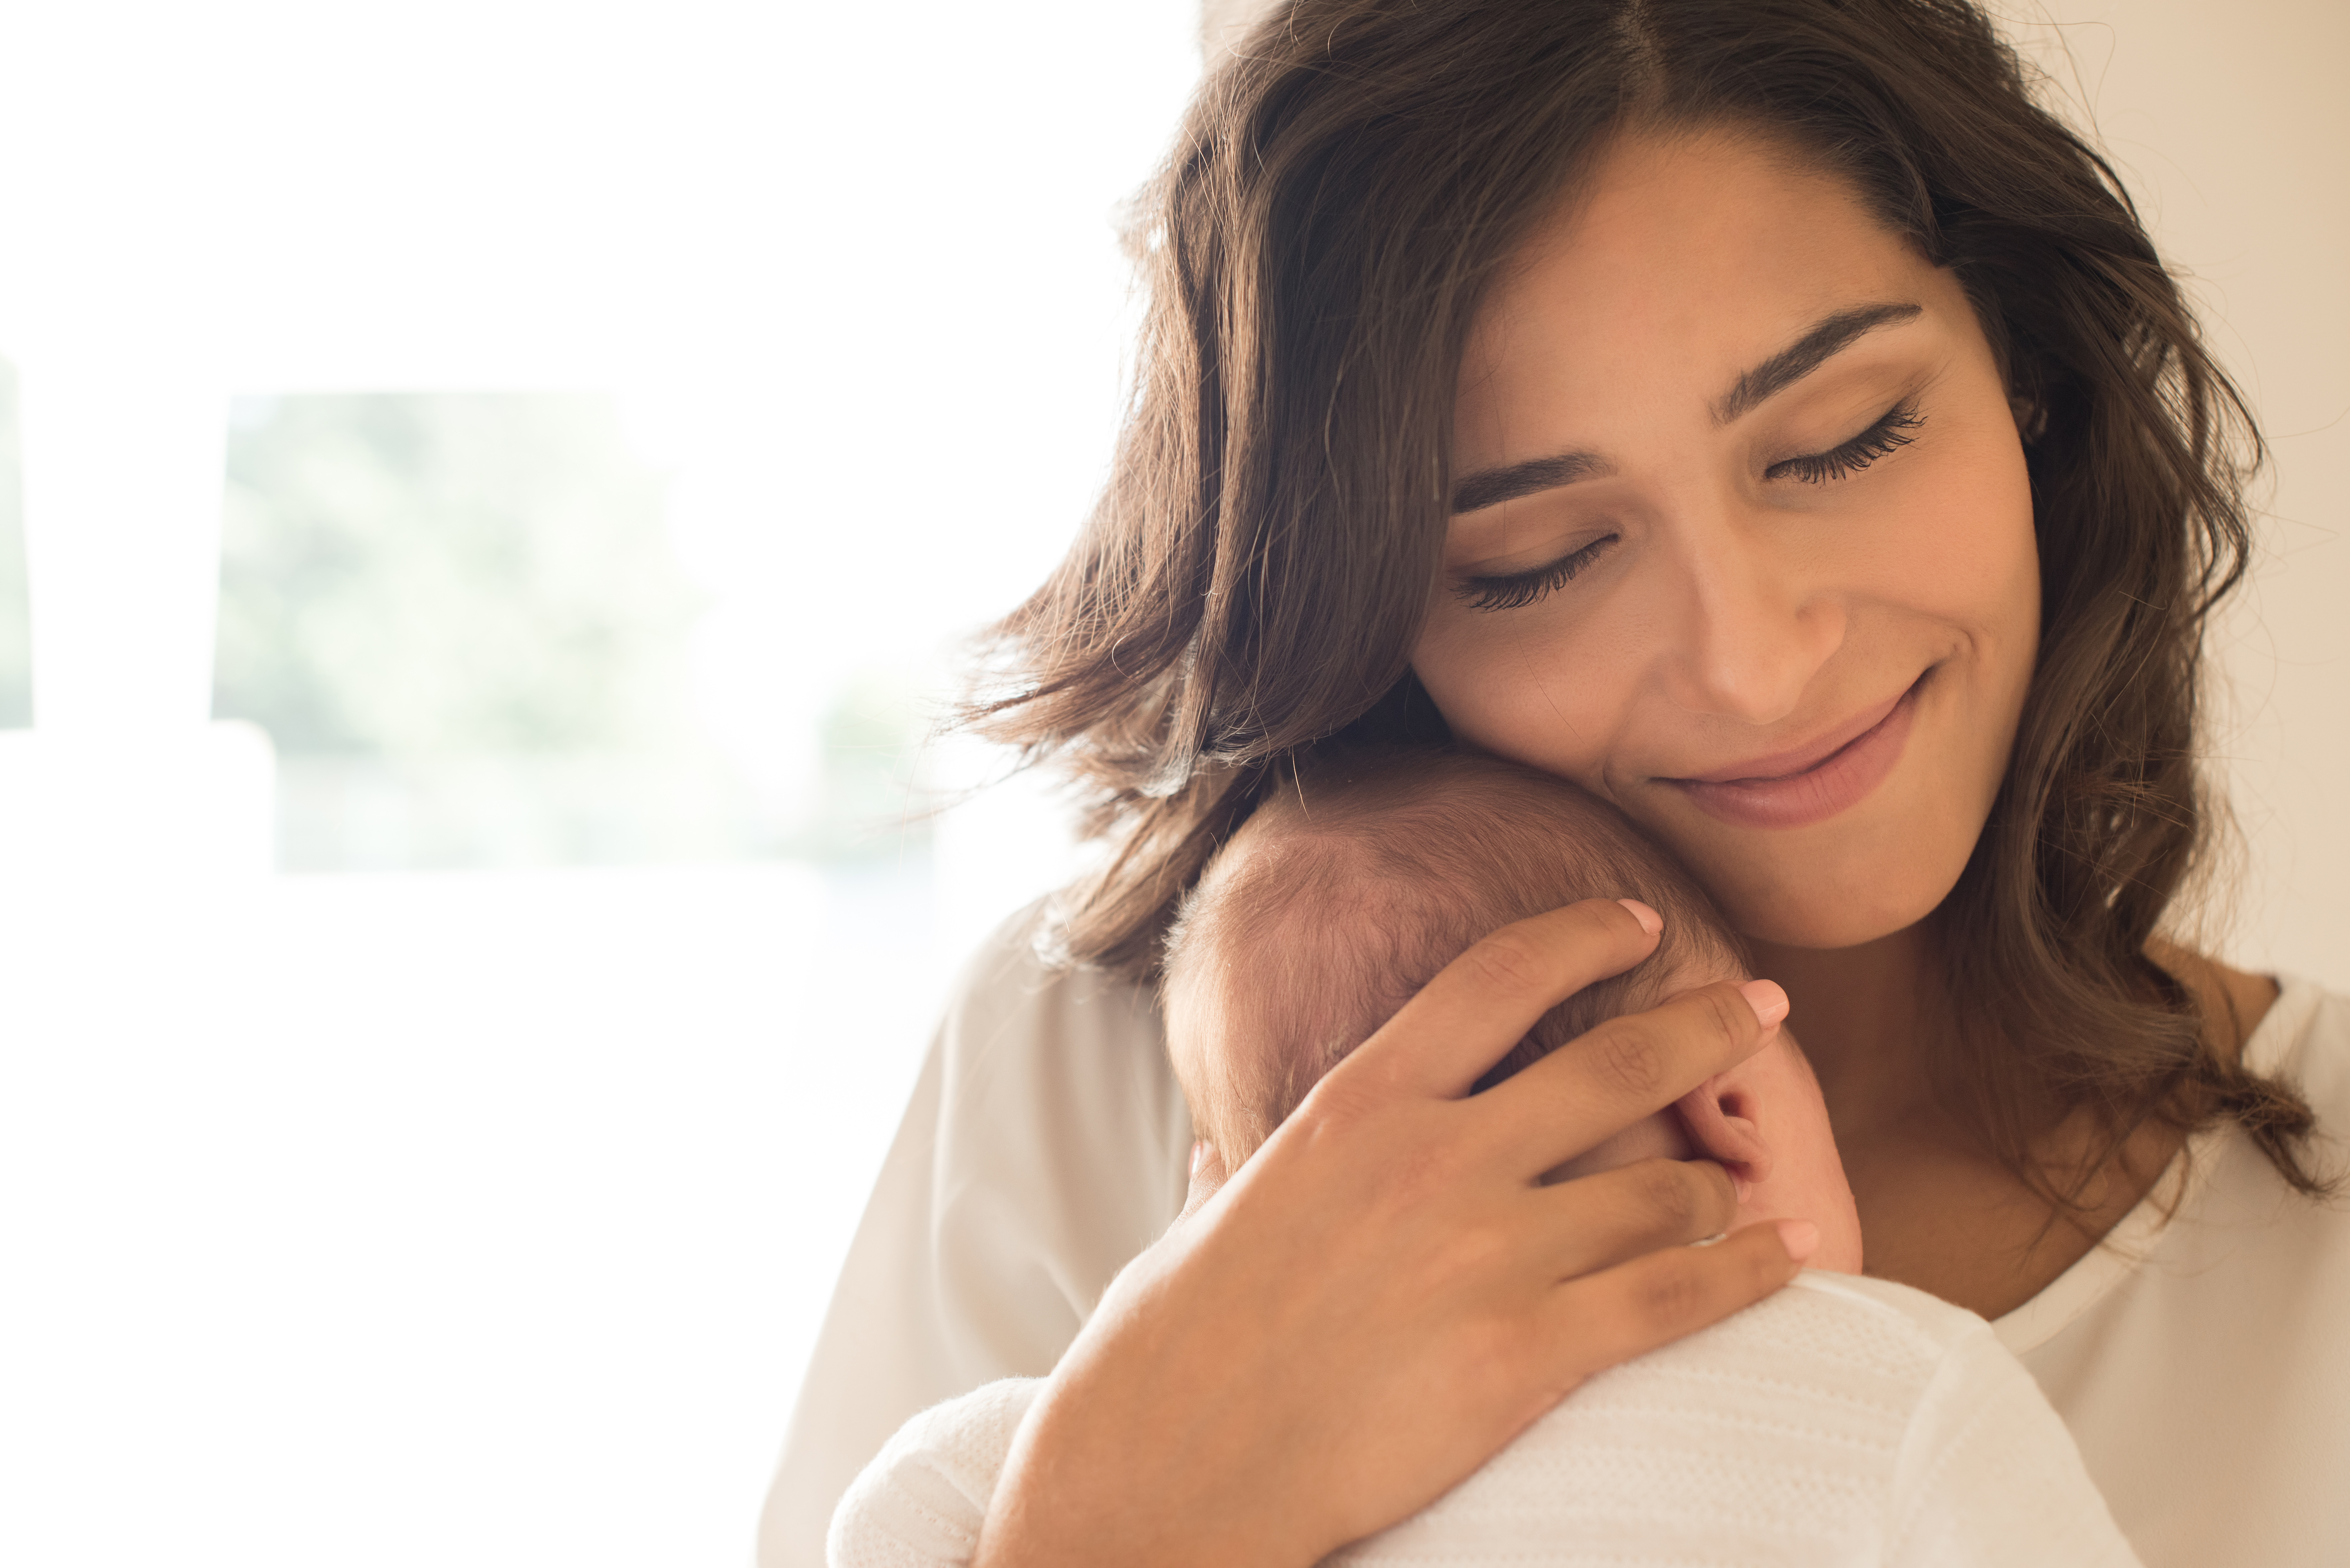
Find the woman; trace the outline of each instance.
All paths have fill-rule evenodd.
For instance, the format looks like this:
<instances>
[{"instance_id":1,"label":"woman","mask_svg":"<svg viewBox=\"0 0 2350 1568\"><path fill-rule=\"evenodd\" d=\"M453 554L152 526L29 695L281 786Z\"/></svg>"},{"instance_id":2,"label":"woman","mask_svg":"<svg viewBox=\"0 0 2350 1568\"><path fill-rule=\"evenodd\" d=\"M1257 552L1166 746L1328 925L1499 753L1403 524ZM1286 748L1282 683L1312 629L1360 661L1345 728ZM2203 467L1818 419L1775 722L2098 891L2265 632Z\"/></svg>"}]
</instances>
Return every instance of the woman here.
<instances>
[{"instance_id":1,"label":"woman","mask_svg":"<svg viewBox=\"0 0 2350 1568\"><path fill-rule=\"evenodd\" d=\"M1298 0L1205 86L1156 196L1142 389L1104 505L1065 567L1004 628L989 725L1094 786L1108 868L974 969L933 1055L841 1285L770 1515L771 1541L802 1531L906 1413L997 1375L1053 1372L993 1503L981 1562L1307 1562L1425 1503L1586 1376L1755 1300L1798 1264L1771 1225L1696 1250L1735 1213L1729 1182L1700 1163L1538 1186L1540 1173L1752 1048L1780 1012L1704 992L1600 1029L1537 1068L1562 1114L1538 1126L1464 1088L1555 997L1638 961L1653 939L1616 906L1575 906L1473 949L1388 1026L1419 1076L1339 1069L1242 1172L1196 1171L1183 1220L1188 1128L1159 1057L1148 984L1170 907L1299 749L1338 732L1451 738L1548 769L1609 798L1685 860L1751 941L1820 1072L1877 1272L1983 1312L2042 1380L2148 1564L2319 1563L2345 1538L2350 1241L2329 1135L2350 1120L2350 1005L2212 963L2158 934L2206 832L2193 761L2204 618L2241 571L2249 425L2108 170L2033 104L1982 16L1959 0Z\"/></svg>"}]
</instances>

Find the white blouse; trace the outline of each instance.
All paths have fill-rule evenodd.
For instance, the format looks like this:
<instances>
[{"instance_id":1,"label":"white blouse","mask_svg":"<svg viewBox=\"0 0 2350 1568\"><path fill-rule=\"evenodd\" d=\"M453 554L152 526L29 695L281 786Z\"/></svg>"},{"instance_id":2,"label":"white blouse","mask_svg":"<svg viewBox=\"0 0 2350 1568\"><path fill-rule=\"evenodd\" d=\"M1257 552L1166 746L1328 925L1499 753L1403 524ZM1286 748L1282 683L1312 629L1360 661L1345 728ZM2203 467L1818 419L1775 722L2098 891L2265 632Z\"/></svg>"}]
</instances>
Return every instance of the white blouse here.
<instances>
[{"instance_id":1,"label":"white blouse","mask_svg":"<svg viewBox=\"0 0 2350 1568\"><path fill-rule=\"evenodd\" d=\"M913 1413L999 1378L1047 1375L1117 1272L1173 1220L1185 1194L1191 1131L1149 996L1098 971L1052 968L1035 954L1034 911L1010 923L972 961L941 1023L851 1249L801 1392L760 1527L760 1568L819 1568L830 1512L854 1477ZM2315 1202L2294 1196L2241 1133L2225 1127L2194 1137L2151 1195L2096 1249L1994 1328L2032 1371L2074 1433L2090 1472L2147 1568L2312 1568L2343 1562L2350 1532L2350 1202ZM2295 1080L2317 1111L2334 1168L2350 1127L2350 1000L2289 979L2245 1048L2249 1065Z\"/></svg>"}]
</instances>

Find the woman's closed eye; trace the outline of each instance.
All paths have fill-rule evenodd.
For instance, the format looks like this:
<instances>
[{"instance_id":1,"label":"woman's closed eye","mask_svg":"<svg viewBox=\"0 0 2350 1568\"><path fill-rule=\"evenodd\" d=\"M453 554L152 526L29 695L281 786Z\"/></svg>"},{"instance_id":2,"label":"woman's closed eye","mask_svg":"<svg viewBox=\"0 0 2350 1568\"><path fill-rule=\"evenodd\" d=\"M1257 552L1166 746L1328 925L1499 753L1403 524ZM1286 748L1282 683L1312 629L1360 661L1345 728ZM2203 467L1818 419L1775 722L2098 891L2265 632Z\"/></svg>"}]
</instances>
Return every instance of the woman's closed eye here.
<instances>
[{"instance_id":1,"label":"woman's closed eye","mask_svg":"<svg viewBox=\"0 0 2350 1568\"><path fill-rule=\"evenodd\" d=\"M1904 398L1856 435L1825 452L1789 458L1772 463L1764 472L1765 480L1791 479L1807 484L1825 484L1856 474L1912 441L1925 419L1911 400ZM1517 573L1469 576L1451 589L1471 610L1494 611L1520 608L1540 601L1566 585L1594 563L1619 536L1612 533L1586 542L1556 560Z\"/></svg>"},{"instance_id":2,"label":"woman's closed eye","mask_svg":"<svg viewBox=\"0 0 2350 1568\"><path fill-rule=\"evenodd\" d=\"M1790 458L1771 464L1764 472L1765 480L1794 479L1804 483L1821 484L1845 478L1866 469L1914 439L1913 433L1924 421L1912 401L1904 399L1858 434L1825 452Z\"/></svg>"},{"instance_id":3,"label":"woman's closed eye","mask_svg":"<svg viewBox=\"0 0 2350 1568\"><path fill-rule=\"evenodd\" d=\"M1557 560L1520 573L1468 576L1451 590L1473 610L1506 610L1534 604L1564 586L1594 563L1606 548L1617 542L1617 535L1609 534L1583 545Z\"/></svg>"}]
</instances>

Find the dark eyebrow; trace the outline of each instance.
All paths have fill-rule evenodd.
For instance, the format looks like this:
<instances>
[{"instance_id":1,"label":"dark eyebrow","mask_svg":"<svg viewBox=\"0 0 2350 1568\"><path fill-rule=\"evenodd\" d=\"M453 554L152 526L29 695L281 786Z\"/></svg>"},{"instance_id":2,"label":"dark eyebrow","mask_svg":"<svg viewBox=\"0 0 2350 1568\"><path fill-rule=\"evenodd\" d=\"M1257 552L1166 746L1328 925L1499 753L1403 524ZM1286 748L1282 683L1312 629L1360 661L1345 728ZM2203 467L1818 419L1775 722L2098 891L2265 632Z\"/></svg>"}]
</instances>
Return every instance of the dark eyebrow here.
<instances>
[{"instance_id":1,"label":"dark eyebrow","mask_svg":"<svg viewBox=\"0 0 2350 1568\"><path fill-rule=\"evenodd\" d=\"M1452 512L1457 514L1473 512L1538 492L1611 472L1610 465L1592 452L1576 452L1524 461L1509 466L1478 472L1459 482L1452 495Z\"/></svg>"},{"instance_id":2,"label":"dark eyebrow","mask_svg":"<svg viewBox=\"0 0 2350 1568\"><path fill-rule=\"evenodd\" d=\"M1741 375L1731 389L1712 408L1716 424L1728 424L1770 397L1805 376L1868 332L1912 319L1923 313L1917 303L1887 302L1836 312L1813 326L1795 342ZM1594 452L1572 452L1472 473L1460 482L1453 492L1451 512L1458 516L1534 493L1613 472L1612 465Z\"/></svg>"},{"instance_id":3,"label":"dark eyebrow","mask_svg":"<svg viewBox=\"0 0 2350 1568\"><path fill-rule=\"evenodd\" d=\"M1794 343L1742 374L1712 409L1716 425L1727 424L1809 373L1864 335L1881 327L1908 321L1923 313L1920 305L1903 302L1864 306L1833 314L1814 326Z\"/></svg>"}]
</instances>

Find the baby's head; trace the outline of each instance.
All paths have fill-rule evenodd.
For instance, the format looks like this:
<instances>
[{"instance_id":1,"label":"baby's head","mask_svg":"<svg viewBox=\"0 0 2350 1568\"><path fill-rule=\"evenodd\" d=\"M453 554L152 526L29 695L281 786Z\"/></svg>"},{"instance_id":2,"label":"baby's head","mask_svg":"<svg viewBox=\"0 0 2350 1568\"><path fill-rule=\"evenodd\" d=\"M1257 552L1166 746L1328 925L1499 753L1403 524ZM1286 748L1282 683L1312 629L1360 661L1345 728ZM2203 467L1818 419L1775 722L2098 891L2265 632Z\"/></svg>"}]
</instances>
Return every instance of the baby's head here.
<instances>
[{"instance_id":1,"label":"baby's head","mask_svg":"<svg viewBox=\"0 0 2350 1568\"><path fill-rule=\"evenodd\" d=\"M1293 1110L1317 1080L1471 943L1506 924L1589 898L1638 898L1665 920L1658 950L1626 973L1588 987L1548 1012L1482 1081L1496 1083L1603 1022L1713 981L1749 979L1740 945L1691 880L1610 807L1556 778L1491 758L1451 751L1384 749L1325 752L1272 794L1222 850L1185 904L1167 942L1164 988L1170 1054L1198 1134L1235 1170ZM1813 1266L1858 1272L1860 1231L1816 1083L1785 1028L1760 1054L1552 1173L1562 1180L1649 1158L1714 1158L1748 1184L1736 1222L1789 1217L1814 1220L1823 1235Z\"/></svg>"}]
</instances>

